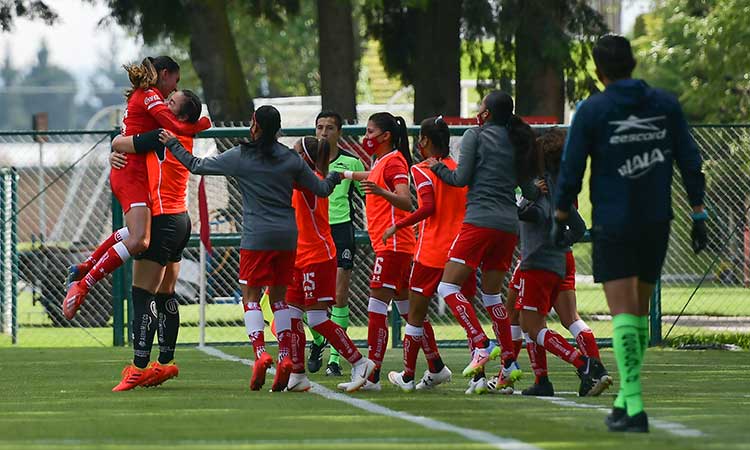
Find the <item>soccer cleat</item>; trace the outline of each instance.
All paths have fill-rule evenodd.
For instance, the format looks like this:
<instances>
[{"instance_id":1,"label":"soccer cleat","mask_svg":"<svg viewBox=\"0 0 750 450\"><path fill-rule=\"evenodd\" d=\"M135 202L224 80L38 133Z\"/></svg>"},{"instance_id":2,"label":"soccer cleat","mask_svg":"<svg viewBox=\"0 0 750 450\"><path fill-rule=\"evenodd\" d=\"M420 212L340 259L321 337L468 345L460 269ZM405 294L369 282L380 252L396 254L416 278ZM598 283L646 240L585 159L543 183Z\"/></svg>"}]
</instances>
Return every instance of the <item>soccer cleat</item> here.
<instances>
[{"instance_id":1,"label":"soccer cleat","mask_svg":"<svg viewBox=\"0 0 750 450\"><path fill-rule=\"evenodd\" d=\"M372 383L367 380L376 368L375 362L364 356L352 365L351 381L348 383L343 383L339 384L339 389L343 384L348 385L343 389L347 392L354 392L361 389L368 390L374 390L379 391L381 388L379 383ZM376 387L369 389L365 388L368 383Z\"/></svg>"},{"instance_id":2,"label":"soccer cleat","mask_svg":"<svg viewBox=\"0 0 750 450\"><path fill-rule=\"evenodd\" d=\"M342 371L340 365L334 362L332 362L327 365L326 374L326 376L343 376Z\"/></svg>"},{"instance_id":3,"label":"soccer cleat","mask_svg":"<svg viewBox=\"0 0 750 450\"><path fill-rule=\"evenodd\" d=\"M645 433L649 432L648 417L644 410L632 417L626 414L618 420L608 426L609 431L620 432L632 432Z\"/></svg>"},{"instance_id":4,"label":"soccer cleat","mask_svg":"<svg viewBox=\"0 0 750 450\"><path fill-rule=\"evenodd\" d=\"M469 395L473 394L482 395L488 392L488 386L486 376L482 376L476 379L472 378L469 382L468 387L465 392L465 394Z\"/></svg>"},{"instance_id":5,"label":"soccer cleat","mask_svg":"<svg viewBox=\"0 0 750 450\"><path fill-rule=\"evenodd\" d=\"M452 378L452 373L448 367L444 366L439 372L433 373L428 370L425 371L423 376L420 382L416 385L415 390L427 390L432 389L441 384L446 382L450 382Z\"/></svg>"},{"instance_id":6,"label":"soccer cleat","mask_svg":"<svg viewBox=\"0 0 750 450\"><path fill-rule=\"evenodd\" d=\"M323 359L323 352L328 343L324 338L323 344L319 346L313 341L311 342L310 347L310 352L307 363L307 368L310 373L317 373L320 369L322 365Z\"/></svg>"},{"instance_id":7,"label":"soccer cleat","mask_svg":"<svg viewBox=\"0 0 750 450\"><path fill-rule=\"evenodd\" d=\"M498 359L501 355L502 351L502 348L498 345L491 341L490 345L489 358L490 360L494 360Z\"/></svg>"},{"instance_id":8,"label":"soccer cleat","mask_svg":"<svg viewBox=\"0 0 750 450\"><path fill-rule=\"evenodd\" d=\"M68 320L72 320L83 303L88 292L88 288L82 282L76 282L71 285L68 290L65 298L62 303L62 310L64 315Z\"/></svg>"},{"instance_id":9,"label":"soccer cleat","mask_svg":"<svg viewBox=\"0 0 750 450\"><path fill-rule=\"evenodd\" d=\"M271 366L273 363L273 357L264 351L259 358L254 362L251 380L250 383L250 389L254 391L260 390L265 382L266 372Z\"/></svg>"},{"instance_id":10,"label":"soccer cleat","mask_svg":"<svg viewBox=\"0 0 750 450\"><path fill-rule=\"evenodd\" d=\"M312 385L306 374L302 373L290 373L289 377L286 390L290 392L305 392L311 389Z\"/></svg>"},{"instance_id":11,"label":"soccer cleat","mask_svg":"<svg viewBox=\"0 0 750 450\"><path fill-rule=\"evenodd\" d=\"M380 382L374 383L367 380L364 385L363 385L357 390L362 391L369 391L380 392L382 389ZM345 383L340 383L336 386L340 390L348 392L356 392L351 389L351 382L343 382Z\"/></svg>"},{"instance_id":12,"label":"soccer cleat","mask_svg":"<svg viewBox=\"0 0 750 450\"><path fill-rule=\"evenodd\" d=\"M475 348L472 352L472 359L470 363L465 368L462 373L464 377L472 377L478 373L483 372L484 367L489 360L489 354L486 348Z\"/></svg>"},{"instance_id":13,"label":"soccer cleat","mask_svg":"<svg viewBox=\"0 0 750 450\"><path fill-rule=\"evenodd\" d=\"M166 364L162 364L157 361L152 361L146 369L147 373L147 378L141 385L145 387L151 387L158 386L170 379L179 376L179 367L172 361Z\"/></svg>"},{"instance_id":14,"label":"soccer cleat","mask_svg":"<svg viewBox=\"0 0 750 450\"><path fill-rule=\"evenodd\" d=\"M578 375L581 381L579 388L579 396L598 396L612 384L612 378L601 363L597 359L584 356L586 363L577 370Z\"/></svg>"},{"instance_id":15,"label":"soccer cleat","mask_svg":"<svg viewBox=\"0 0 750 450\"><path fill-rule=\"evenodd\" d=\"M489 388L495 393L499 393L509 395L514 393L514 383L522 378L523 373L516 361L513 361L507 368L503 366L497 376L492 378L488 384Z\"/></svg>"},{"instance_id":16,"label":"soccer cleat","mask_svg":"<svg viewBox=\"0 0 750 450\"><path fill-rule=\"evenodd\" d=\"M415 383L413 379L410 381L403 381L403 372L399 372L391 371L388 375L389 381L395 386L399 387L402 391L407 392L411 392L415 390Z\"/></svg>"},{"instance_id":17,"label":"soccer cleat","mask_svg":"<svg viewBox=\"0 0 750 450\"><path fill-rule=\"evenodd\" d=\"M554 388L551 382L547 381L546 382L536 383L525 389L521 393L525 396L550 397L554 397Z\"/></svg>"},{"instance_id":18,"label":"soccer cleat","mask_svg":"<svg viewBox=\"0 0 750 450\"><path fill-rule=\"evenodd\" d=\"M125 367L121 373L122 378L119 384L112 389L112 392L117 392L131 390L139 386L147 380L147 370L139 368L132 364L130 364Z\"/></svg>"},{"instance_id":19,"label":"soccer cleat","mask_svg":"<svg viewBox=\"0 0 750 450\"><path fill-rule=\"evenodd\" d=\"M293 364L291 358L287 356L278 362L274 378L271 389L272 392L280 392L287 388L288 383L290 375L292 370Z\"/></svg>"},{"instance_id":20,"label":"soccer cleat","mask_svg":"<svg viewBox=\"0 0 750 450\"><path fill-rule=\"evenodd\" d=\"M611 413L606 416L605 421L605 425L610 426L614 423L620 420L626 416L626 408L613 407Z\"/></svg>"}]
</instances>

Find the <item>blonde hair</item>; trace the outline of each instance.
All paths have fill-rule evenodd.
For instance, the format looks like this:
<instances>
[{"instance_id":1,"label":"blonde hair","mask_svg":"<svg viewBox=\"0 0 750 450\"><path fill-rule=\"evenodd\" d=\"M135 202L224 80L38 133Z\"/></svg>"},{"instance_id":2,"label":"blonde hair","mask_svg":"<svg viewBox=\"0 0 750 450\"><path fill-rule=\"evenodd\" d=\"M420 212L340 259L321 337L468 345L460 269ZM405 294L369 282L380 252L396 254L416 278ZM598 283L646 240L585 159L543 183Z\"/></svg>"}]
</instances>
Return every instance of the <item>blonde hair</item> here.
<instances>
[{"instance_id":1,"label":"blonde hair","mask_svg":"<svg viewBox=\"0 0 750 450\"><path fill-rule=\"evenodd\" d=\"M154 65L151 57L147 57L139 64L129 64L123 65L123 67L127 73L132 87L126 91L124 95L128 100L137 89L147 89L156 85L158 78L158 73Z\"/></svg>"}]
</instances>

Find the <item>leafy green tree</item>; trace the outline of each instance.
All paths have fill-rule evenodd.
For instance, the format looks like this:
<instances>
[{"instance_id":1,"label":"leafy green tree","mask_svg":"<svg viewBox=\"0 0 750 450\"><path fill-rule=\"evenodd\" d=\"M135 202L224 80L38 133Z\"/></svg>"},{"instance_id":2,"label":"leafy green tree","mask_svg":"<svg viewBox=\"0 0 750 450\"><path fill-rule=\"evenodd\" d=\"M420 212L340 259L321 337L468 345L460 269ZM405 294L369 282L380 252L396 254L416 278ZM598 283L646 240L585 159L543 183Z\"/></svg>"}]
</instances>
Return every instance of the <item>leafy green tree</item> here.
<instances>
[{"instance_id":1,"label":"leafy green tree","mask_svg":"<svg viewBox=\"0 0 750 450\"><path fill-rule=\"evenodd\" d=\"M58 14L43 1L37 0L3 0L0 4L0 29L4 32L12 31L14 18L23 17L33 20L40 19L48 25L52 25L58 18Z\"/></svg>"},{"instance_id":2,"label":"leafy green tree","mask_svg":"<svg viewBox=\"0 0 750 450\"><path fill-rule=\"evenodd\" d=\"M643 78L654 86L664 88L673 92L678 96L690 122L746 122L750 114L750 55L747 51L747 44L750 40L750 25L747 12L750 8L750 0L665 0L651 13L640 17L634 30L634 44L638 65L635 76Z\"/></svg>"}]
</instances>

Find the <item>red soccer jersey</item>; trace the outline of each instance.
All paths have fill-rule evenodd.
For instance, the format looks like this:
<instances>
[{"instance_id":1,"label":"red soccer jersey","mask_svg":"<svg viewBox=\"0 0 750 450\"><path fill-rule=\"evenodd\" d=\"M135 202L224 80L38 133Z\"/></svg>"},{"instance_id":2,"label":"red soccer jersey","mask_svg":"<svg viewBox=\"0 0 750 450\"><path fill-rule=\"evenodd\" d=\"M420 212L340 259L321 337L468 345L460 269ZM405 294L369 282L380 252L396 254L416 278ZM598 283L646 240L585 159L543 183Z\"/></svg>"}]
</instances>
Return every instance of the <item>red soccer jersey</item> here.
<instances>
[{"instance_id":1,"label":"red soccer jersey","mask_svg":"<svg viewBox=\"0 0 750 450\"><path fill-rule=\"evenodd\" d=\"M164 159L160 160L156 152L146 152L146 159L150 192L152 205L151 210L152 216L167 214L177 214L187 211L186 197L190 172L174 156L171 152L165 149L164 154ZM194 138L185 136L177 136L180 142L187 151L192 153Z\"/></svg>"},{"instance_id":2,"label":"red soccer jersey","mask_svg":"<svg viewBox=\"0 0 750 450\"><path fill-rule=\"evenodd\" d=\"M436 268L443 268L447 260L447 255L452 243L460 229L465 215L466 199L468 188L450 186L434 174L424 162L410 168L417 190L418 198L421 198L421 190L432 188L434 198L435 212L420 223L419 238L416 247L414 260L425 266ZM455 170L457 163L448 156L441 161L451 170Z\"/></svg>"},{"instance_id":3,"label":"red soccer jersey","mask_svg":"<svg viewBox=\"0 0 750 450\"><path fill-rule=\"evenodd\" d=\"M298 234L295 267L300 269L313 264L328 261L336 257L336 248L331 233L328 217L328 199L315 196L308 190L295 188L292 197L292 205L295 210L295 217L298 230Z\"/></svg>"},{"instance_id":4,"label":"red soccer jersey","mask_svg":"<svg viewBox=\"0 0 750 450\"><path fill-rule=\"evenodd\" d=\"M179 135L191 136L210 127L210 121L206 118L201 118L197 123L179 122L166 105L160 91L154 88L148 89L136 89L129 98L123 118L122 135L129 136L150 131L161 127L169 130Z\"/></svg>"},{"instance_id":5,"label":"red soccer jersey","mask_svg":"<svg viewBox=\"0 0 750 450\"><path fill-rule=\"evenodd\" d=\"M366 213L368 230L373 249L376 253L384 251L402 252L412 254L416 240L412 227L406 227L398 230L395 235L388 239L385 246L382 241L383 235L388 228L409 215L409 212L395 207L383 197L369 193L366 197ZM408 183L407 161L399 151L394 150L375 161L372 167L368 180L373 182L385 189L394 191L397 184Z\"/></svg>"}]
</instances>

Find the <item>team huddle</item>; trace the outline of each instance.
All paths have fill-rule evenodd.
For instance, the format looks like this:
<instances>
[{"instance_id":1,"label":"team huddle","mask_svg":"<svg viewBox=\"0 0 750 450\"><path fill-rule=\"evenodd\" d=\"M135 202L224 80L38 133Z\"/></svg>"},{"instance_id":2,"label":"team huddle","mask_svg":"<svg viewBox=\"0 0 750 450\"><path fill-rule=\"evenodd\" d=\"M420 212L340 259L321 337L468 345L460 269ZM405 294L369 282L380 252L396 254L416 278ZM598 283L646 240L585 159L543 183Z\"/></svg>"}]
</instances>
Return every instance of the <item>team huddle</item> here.
<instances>
[{"instance_id":1,"label":"team huddle","mask_svg":"<svg viewBox=\"0 0 750 450\"><path fill-rule=\"evenodd\" d=\"M316 117L316 137L303 137L290 149L277 141L282 117L273 106L261 106L251 116L250 141L205 159L192 156L193 135L211 126L209 119L200 117L201 103L192 91L176 90L180 67L166 55L126 67L132 83L121 134L112 143L110 186L125 212L126 227L113 233L86 261L70 268L68 293L61 308L71 320L94 284L134 255L133 297L133 358L113 392L160 384L179 374L174 358L180 315L174 292L181 256L191 233L185 195L189 174L233 176L244 201L239 275L246 330L255 354L250 390L262 389L269 369L276 364L271 390L301 392L312 388L305 371L306 323L313 335L306 369L314 373L321 369L323 348L332 347L326 374L342 375L341 357L351 365L351 380L337 384L342 391L381 391L381 372L388 341L388 307L404 318L403 369L389 372L386 380L404 392L432 389L452 379L452 372L443 361L427 314L430 301L437 293L466 332L469 352L462 375L468 379L467 394L513 393L522 373L518 355L525 345L535 380L523 395L551 396L555 393L547 371L547 351L575 367L580 381L579 396L598 396L614 382L601 361L594 334L576 312L575 267L571 246L583 237L587 227L574 205L588 157L592 158L594 279L603 284L613 315L613 344L620 374L620 390L606 425L613 431L649 431L641 397L639 373L648 340L648 301L663 264L669 232L672 161L678 161L694 212L693 243L696 253L706 246L701 160L676 102L630 76L635 63L627 39L612 35L601 38L594 51L597 73L607 88L583 103L568 135L556 127L537 134L515 113L512 97L495 90L483 98L477 116L478 126L468 129L462 137L458 162L449 156L450 131L442 116L423 119L415 145L423 160L413 165L405 119L383 111L369 117L361 147L373 159L368 171L360 159L340 149L342 116L327 110ZM364 195L367 229L374 254L368 304L368 351L366 357L347 335L349 282L355 253L352 198ZM645 113L664 123L664 132L629 140L627 121ZM642 153L644 146L661 145L662 164L622 172L630 156ZM275 359L266 351L261 297L268 294L279 351ZM552 308L576 341L577 349L545 323ZM492 336L486 334L470 299L478 295L492 324ZM521 251L504 299L501 294L517 248ZM415 371L420 348L428 364L420 380ZM487 377L484 367L496 358L501 366L496 376ZM150 362L152 344L158 333L159 359ZM650 212L635 212L635 205L646 202ZM624 154L603 156L611 147ZM411 188L417 193L416 209L412 206Z\"/></svg>"}]
</instances>

